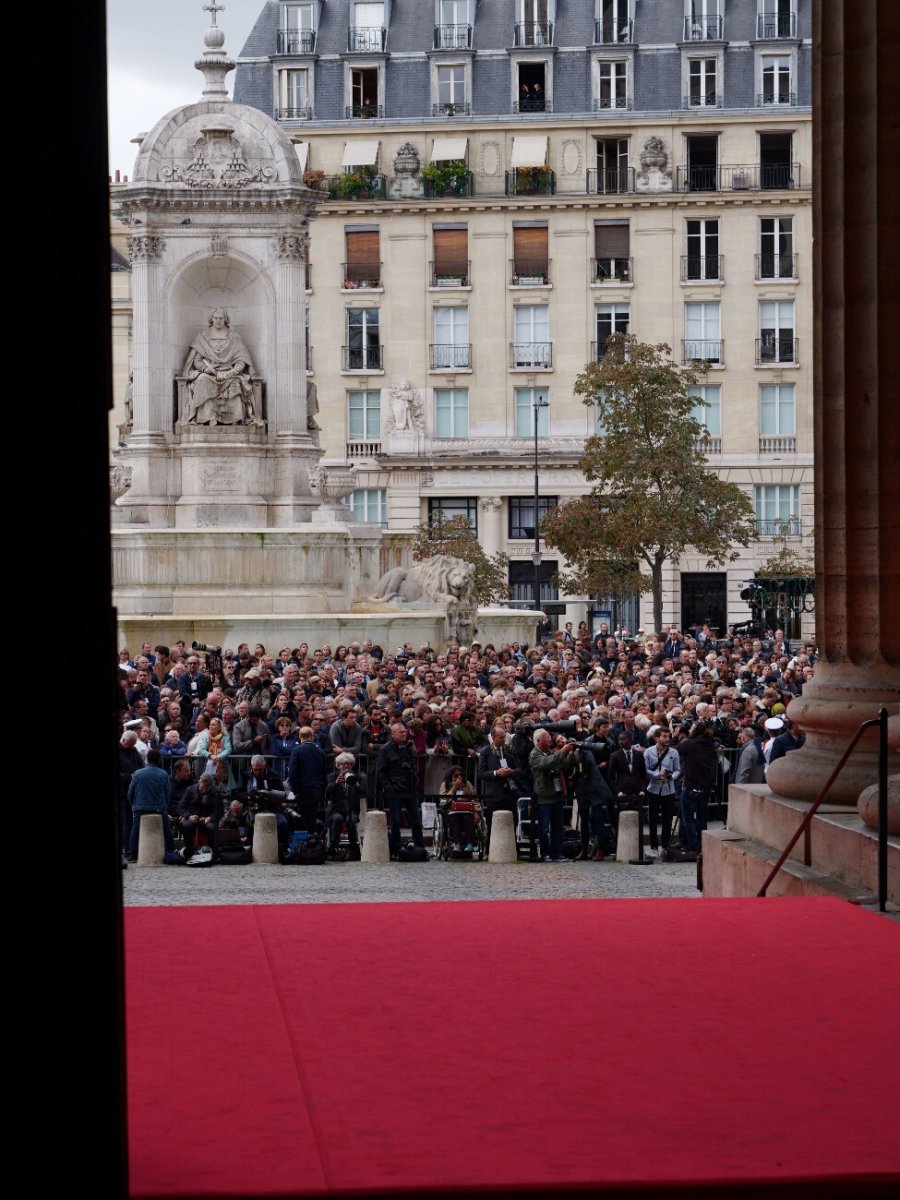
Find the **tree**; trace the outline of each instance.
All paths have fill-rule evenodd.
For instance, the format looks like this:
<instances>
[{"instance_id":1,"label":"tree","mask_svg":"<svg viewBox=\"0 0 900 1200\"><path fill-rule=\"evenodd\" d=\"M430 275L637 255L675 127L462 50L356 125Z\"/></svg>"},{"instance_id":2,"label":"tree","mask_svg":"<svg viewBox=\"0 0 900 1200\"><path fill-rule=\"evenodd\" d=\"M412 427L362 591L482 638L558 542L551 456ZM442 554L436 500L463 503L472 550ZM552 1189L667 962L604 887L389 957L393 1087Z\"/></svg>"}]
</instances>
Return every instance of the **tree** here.
<instances>
[{"instance_id":1,"label":"tree","mask_svg":"<svg viewBox=\"0 0 900 1200\"><path fill-rule=\"evenodd\" d=\"M420 561L442 553L454 557L476 566L475 585L475 600L480 606L508 596L508 557L500 552L489 558L485 553L471 529L467 518L460 514L448 518L439 512L433 514L431 518L417 527L412 550L413 560Z\"/></svg>"},{"instance_id":2,"label":"tree","mask_svg":"<svg viewBox=\"0 0 900 1200\"><path fill-rule=\"evenodd\" d=\"M756 538L753 504L735 483L723 481L708 466L702 450L710 435L692 413L697 401L686 390L703 379L706 364L683 369L672 363L670 346L642 344L633 335L613 334L608 340L602 361L588 364L576 380L575 391L597 412L599 435L588 438L580 465L586 479L594 485L590 493L555 510L541 524L546 542L560 550L571 567L559 575L567 591L608 597L625 591L652 592L654 628L662 630L663 565L677 561L689 546L706 557L707 570L738 557L737 546L746 546Z\"/></svg>"}]
</instances>

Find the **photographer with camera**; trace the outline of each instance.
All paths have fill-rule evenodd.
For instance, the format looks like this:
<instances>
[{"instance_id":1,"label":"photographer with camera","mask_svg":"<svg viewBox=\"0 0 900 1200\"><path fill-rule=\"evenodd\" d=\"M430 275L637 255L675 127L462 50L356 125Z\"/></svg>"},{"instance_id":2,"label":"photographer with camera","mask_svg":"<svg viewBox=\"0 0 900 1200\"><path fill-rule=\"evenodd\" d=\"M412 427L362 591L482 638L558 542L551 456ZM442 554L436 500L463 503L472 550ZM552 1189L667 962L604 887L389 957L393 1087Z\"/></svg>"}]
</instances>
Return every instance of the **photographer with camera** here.
<instances>
[{"instance_id":1,"label":"photographer with camera","mask_svg":"<svg viewBox=\"0 0 900 1200\"><path fill-rule=\"evenodd\" d=\"M547 728L538 728L533 735L533 749L529 757L529 766L532 774L539 819L541 857L544 862L559 862L566 861L562 852L564 819L564 802L567 789L566 776L574 772L576 741L571 737L557 750L552 750L553 738Z\"/></svg>"},{"instance_id":2,"label":"photographer with camera","mask_svg":"<svg viewBox=\"0 0 900 1200\"><path fill-rule=\"evenodd\" d=\"M609 752L608 743L592 739L579 742L575 752L575 770L572 781L574 792L578 807L581 847L575 856L577 860L603 861L608 851L614 850L610 830L605 814L614 802L603 772L598 762L598 754L605 762Z\"/></svg>"},{"instance_id":3,"label":"photographer with camera","mask_svg":"<svg viewBox=\"0 0 900 1200\"><path fill-rule=\"evenodd\" d=\"M336 773L331 776L325 792L326 805L325 824L328 848L327 857L334 860L340 844L342 828L346 824L350 846L351 857L357 860L360 856L357 829L360 813L360 788L358 776L354 773L355 759L353 754L345 751L338 754L335 759Z\"/></svg>"},{"instance_id":4,"label":"photographer with camera","mask_svg":"<svg viewBox=\"0 0 900 1200\"><path fill-rule=\"evenodd\" d=\"M654 852L659 850L658 829L661 815L662 820L661 844L664 853L670 844L675 815L676 798L678 794L676 783L681 778L681 764L678 752L671 745L671 732L666 728L658 728L655 732L652 746L645 752L644 761L648 777L647 791L649 814L650 847Z\"/></svg>"}]
</instances>

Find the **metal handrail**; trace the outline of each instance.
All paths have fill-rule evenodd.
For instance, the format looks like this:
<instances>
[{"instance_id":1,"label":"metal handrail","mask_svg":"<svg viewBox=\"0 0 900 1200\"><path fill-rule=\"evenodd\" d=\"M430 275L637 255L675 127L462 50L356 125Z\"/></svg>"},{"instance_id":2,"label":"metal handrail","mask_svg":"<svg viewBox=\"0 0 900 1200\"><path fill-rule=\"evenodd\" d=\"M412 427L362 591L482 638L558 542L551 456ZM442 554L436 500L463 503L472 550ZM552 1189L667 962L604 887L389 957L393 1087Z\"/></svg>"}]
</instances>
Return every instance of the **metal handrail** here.
<instances>
[{"instance_id":1,"label":"metal handrail","mask_svg":"<svg viewBox=\"0 0 900 1200\"><path fill-rule=\"evenodd\" d=\"M798 826L788 844L757 893L757 897L765 897L769 886L784 864L794 846L810 825L812 820L863 734L869 728L879 726L878 819L878 895L880 912L886 912L887 885L888 790L887 785L888 751L888 711L883 705L877 717L861 723L824 786Z\"/></svg>"}]
</instances>

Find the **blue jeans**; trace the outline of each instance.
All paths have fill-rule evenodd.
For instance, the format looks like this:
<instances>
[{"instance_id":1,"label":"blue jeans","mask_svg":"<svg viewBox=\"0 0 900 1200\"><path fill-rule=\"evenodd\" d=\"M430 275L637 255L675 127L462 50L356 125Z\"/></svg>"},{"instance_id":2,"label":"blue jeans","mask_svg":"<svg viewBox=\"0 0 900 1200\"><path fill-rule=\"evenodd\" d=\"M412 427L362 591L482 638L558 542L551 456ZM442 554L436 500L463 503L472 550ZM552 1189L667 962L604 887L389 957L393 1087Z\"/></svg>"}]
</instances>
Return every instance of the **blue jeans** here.
<instances>
[{"instance_id":1,"label":"blue jeans","mask_svg":"<svg viewBox=\"0 0 900 1200\"><path fill-rule=\"evenodd\" d=\"M146 811L148 815L151 810L136 810L133 814L133 821L128 846L128 858L137 858L141 817ZM174 851L174 843L167 812L162 812L162 822L165 852Z\"/></svg>"},{"instance_id":2,"label":"blue jeans","mask_svg":"<svg viewBox=\"0 0 900 1200\"><path fill-rule=\"evenodd\" d=\"M564 811L562 797L551 802L539 801L538 806L539 823L540 851L542 857L561 858L562 853L564 822Z\"/></svg>"},{"instance_id":3,"label":"blue jeans","mask_svg":"<svg viewBox=\"0 0 900 1200\"><path fill-rule=\"evenodd\" d=\"M701 848L701 832L707 828L707 811L711 792L707 789L690 789L685 786L682 790L680 804L684 838L687 844L688 849L699 852Z\"/></svg>"}]
</instances>

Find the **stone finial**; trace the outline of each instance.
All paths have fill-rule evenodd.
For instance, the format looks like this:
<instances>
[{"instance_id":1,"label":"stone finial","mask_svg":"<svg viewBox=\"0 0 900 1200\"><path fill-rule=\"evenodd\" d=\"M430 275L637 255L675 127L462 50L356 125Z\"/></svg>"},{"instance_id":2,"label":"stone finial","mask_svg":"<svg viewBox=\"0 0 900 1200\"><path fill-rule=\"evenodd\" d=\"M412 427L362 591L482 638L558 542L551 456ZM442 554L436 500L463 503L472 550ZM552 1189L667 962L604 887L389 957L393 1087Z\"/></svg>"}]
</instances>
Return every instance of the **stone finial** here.
<instances>
[{"instance_id":1,"label":"stone finial","mask_svg":"<svg viewBox=\"0 0 900 1200\"><path fill-rule=\"evenodd\" d=\"M394 175L417 175L420 170L420 160L418 152L412 143L406 142L398 150L394 160Z\"/></svg>"},{"instance_id":2,"label":"stone finial","mask_svg":"<svg viewBox=\"0 0 900 1200\"><path fill-rule=\"evenodd\" d=\"M204 37L205 50L202 57L195 62L195 66L204 75L205 83L202 93L203 97L228 99L228 93L225 83L225 77L235 66L235 62L224 50L225 34L216 24L217 13L224 10L224 6L214 1L203 6L203 10L211 12L211 25Z\"/></svg>"}]
</instances>

